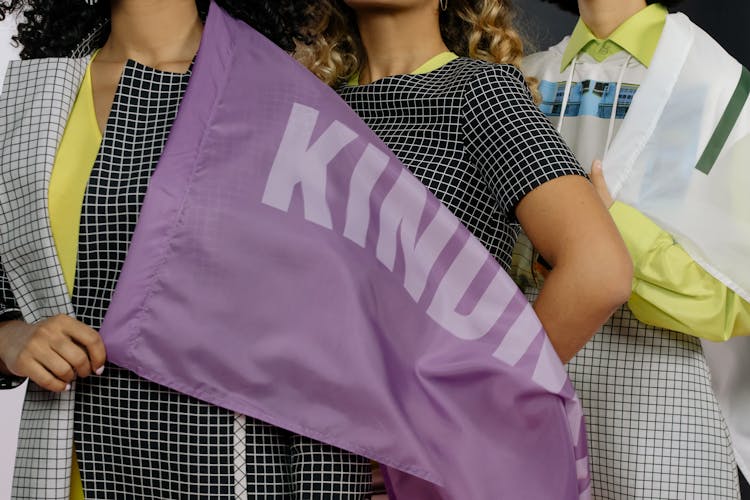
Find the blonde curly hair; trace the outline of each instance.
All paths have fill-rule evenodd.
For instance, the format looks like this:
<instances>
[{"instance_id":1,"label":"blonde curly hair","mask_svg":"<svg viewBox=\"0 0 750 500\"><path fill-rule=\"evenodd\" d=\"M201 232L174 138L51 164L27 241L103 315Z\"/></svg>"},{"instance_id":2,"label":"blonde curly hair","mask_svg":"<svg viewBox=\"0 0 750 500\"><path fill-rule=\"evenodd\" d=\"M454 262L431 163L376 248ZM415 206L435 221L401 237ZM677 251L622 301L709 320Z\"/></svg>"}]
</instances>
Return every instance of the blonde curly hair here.
<instances>
[{"instance_id":1,"label":"blonde curly hair","mask_svg":"<svg viewBox=\"0 0 750 500\"><path fill-rule=\"evenodd\" d=\"M449 0L447 9L440 12L440 27L443 40L449 50L459 55L496 63L505 63L519 67L523 56L523 40L513 24L514 13L510 0ZM321 0L316 6L309 9L308 16L310 23L304 30L306 42L297 42L294 57L323 81L332 86L340 84L360 69L364 57L364 53L353 11L340 0ZM532 89L535 85L535 80L527 80Z\"/></svg>"}]
</instances>

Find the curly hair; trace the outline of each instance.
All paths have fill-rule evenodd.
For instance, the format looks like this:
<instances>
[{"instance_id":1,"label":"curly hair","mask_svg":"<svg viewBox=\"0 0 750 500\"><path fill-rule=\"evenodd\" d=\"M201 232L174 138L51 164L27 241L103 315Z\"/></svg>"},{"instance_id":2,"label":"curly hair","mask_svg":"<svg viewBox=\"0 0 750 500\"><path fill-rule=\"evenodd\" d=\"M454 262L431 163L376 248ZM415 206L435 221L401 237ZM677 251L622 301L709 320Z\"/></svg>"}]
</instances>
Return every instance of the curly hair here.
<instances>
[{"instance_id":1,"label":"curly hair","mask_svg":"<svg viewBox=\"0 0 750 500\"><path fill-rule=\"evenodd\" d=\"M440 25L443 41L449 49L459 55L499 63L505 63L519 66L523 55L523 45L521 37L513 26L513 10L510 0L451 0L446 11L440 11ZM320 0L310 13L308 26L302 30L304 36L297 39L295 57L322 80L330 85L337 85L357 71L362 63L364 52L358 33L354 12L340 0Z\"/></svg>"},{"instance_id":2,"label":"curly hair","mask_svg":"<svg viewBox=\"0 0 750 500\"><path fill-rule=\"evenodd\" d=\"M90 35L103 26L97 44L103 44L109 34L110 0L99 0L93 7L82 0L0 0L0 20L10 13L23 10L26 19L18 27L18 33L14 40L22 45L21 57L25 59L48 57L62 57L71 55L78 45ZM263 34L286 51L291 52L297 42L309 42L296 27L307 24L307 14L318 2L314 0L215 0L218 4L234 17L244 21ZM203 17L208 10L210 0L196 0L197 7Z\"/></svg>"},{"instance_id":3,"label":"curly hair","mask_svg":"<svg viewBox=\"0 0 750 500\"><path fill-rule=\"evenodd\" d=\"M561 9L570 12L576 15L579 15L579 12L577 0L542 0L546 2L557 5ZM658 3L668 8L674 7L683 1L681 0L661 0L657 1L651 0L647 0L647 4L649 5L654 3Z\"/></svg>"}]
</instances>

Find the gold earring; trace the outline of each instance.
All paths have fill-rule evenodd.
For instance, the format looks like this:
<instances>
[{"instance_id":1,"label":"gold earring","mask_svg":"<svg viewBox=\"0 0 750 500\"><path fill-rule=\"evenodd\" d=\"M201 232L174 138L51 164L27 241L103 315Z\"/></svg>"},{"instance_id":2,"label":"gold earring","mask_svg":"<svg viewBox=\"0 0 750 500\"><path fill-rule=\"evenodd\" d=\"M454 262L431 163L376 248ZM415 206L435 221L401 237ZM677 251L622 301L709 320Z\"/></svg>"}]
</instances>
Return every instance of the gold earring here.
<instances>
[{"instance_id":1,"label":"gold earring","mask_svg":"<svg viewBox=\"0 0 750 500\"><path fill-rule=\"evenodd\" d=\"M448 6L448 0L439 0L440 9L443 11L446 11Z\"/></svg>"}]
</instances>

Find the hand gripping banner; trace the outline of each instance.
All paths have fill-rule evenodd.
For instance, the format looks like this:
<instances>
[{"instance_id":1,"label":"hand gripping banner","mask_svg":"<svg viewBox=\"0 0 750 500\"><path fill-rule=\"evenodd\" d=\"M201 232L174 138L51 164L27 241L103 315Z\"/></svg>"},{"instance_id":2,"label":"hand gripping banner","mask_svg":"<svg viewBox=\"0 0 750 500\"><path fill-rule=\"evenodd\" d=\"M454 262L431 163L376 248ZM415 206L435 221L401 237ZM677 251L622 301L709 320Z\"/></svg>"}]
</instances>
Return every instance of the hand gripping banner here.
<instances>
[{"instance_id":1,"label":"hand gripping banner","mask_svg":"<svg viewBox=\"0 0 750 500\"><path fill-rule=\"evenodd\" d=\"M160 384L232 410L377 460L386 466L392 498L414 500L578 499L588 497L590 484L582 409L563 368L529 303L481 244L413 177L334 92L254 30L212 5L189 87L147 195L129 253L102 330L110 360Z\"/></svg>"}]
</instances>

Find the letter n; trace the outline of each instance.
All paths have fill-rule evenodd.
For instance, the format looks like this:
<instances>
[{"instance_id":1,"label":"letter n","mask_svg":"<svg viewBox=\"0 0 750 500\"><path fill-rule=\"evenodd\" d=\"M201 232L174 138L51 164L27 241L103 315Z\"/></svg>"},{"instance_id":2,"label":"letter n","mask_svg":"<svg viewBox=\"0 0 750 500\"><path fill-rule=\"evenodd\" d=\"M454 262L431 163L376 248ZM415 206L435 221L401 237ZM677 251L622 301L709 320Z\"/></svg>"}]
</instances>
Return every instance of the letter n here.
<instances>
[{"instance_id":1,"label":"letter n","mask_svg":"<svg viewBox=\"0 0 750 500\"><path fill-rule=\"evenodd\" d=\"M487 334L495 324L515 294L517 290L503 270L496 266L492 280L481 295L472 301L475 305L470 313L464 314L458 312L458 307L472 283L481 271L486 261L492 258L477 239L470 236L442 279L428 309L427 314L448 331L457 337L467 340L476 340Z\"/></svg>"},{"instance_id":2,"label":"letter n","mask_svg":"<svg viewBox=\"0 0 750 500\"><path fill-rule=\"evenodd\" d=\"M405 272L404 285L407 291L415 301L419 301L425 287L429 273L443 250L459 226L459 221L442 205L418 239L417 232L427 200L428 192L425 186L404 169L383 201L380 212L380 229L376 251L376 258L390 270L394 268L399 238L403 252Z\"/></svg>"}]
</instances>

